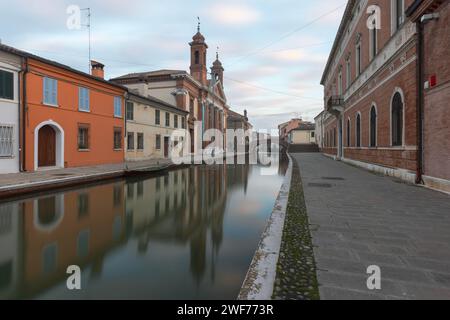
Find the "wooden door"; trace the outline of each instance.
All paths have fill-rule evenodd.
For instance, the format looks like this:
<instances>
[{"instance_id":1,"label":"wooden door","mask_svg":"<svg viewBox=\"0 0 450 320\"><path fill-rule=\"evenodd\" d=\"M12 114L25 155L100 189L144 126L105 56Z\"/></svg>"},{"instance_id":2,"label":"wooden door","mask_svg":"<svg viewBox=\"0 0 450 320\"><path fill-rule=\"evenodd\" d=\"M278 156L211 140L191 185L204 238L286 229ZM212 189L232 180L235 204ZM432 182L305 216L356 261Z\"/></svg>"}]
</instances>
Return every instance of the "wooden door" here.
<instances>
[{"instance_id":1,"label":"wooden door","mask_svg":"<svg viewBox=\"0 0 450 320\"><path fill-rule=\"evenodd\" d=\"M56 132L52 127L47 125L43 127L39 130L38 137L38 166L43 167L56 166Z\"/></svg>"},{"instance_id":2,"label":"wooden door","mask_svg":"<svg viewBox=\"0 0 450 320\"><path fill-rule=\"evenodd\" d=\"M164 157L167 158L168 158L169 154L169 137L164 137Z\"/></svg>"}]
</instances>

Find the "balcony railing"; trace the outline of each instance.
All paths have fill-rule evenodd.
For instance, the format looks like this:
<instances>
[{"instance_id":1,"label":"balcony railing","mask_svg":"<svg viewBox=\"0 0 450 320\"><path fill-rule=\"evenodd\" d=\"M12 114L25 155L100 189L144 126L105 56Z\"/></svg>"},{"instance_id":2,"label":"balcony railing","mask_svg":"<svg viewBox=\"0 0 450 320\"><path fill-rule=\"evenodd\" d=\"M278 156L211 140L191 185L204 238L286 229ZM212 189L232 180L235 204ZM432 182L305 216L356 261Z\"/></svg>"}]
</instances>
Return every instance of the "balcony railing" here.
<instances>
[{"instance_id":1,"label":"balcony railing","mask_svg":"<svg viewBox=\"0 0 450 320\"><path fill-rule=\"evenodd\" d=\"M331 96L328 100L327 105L327 109L329 110L336 107L342 107L344 104L344 98L341 96Z\"/></svg>"}]
</instances>

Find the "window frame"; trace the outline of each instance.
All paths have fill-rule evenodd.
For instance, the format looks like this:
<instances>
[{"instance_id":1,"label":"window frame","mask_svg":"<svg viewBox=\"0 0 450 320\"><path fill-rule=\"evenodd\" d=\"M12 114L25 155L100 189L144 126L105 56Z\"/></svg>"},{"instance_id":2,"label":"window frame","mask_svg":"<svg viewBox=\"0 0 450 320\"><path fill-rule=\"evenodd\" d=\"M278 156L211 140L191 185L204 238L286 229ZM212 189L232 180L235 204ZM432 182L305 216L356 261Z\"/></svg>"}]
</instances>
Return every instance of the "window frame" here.
<instances>
[{"instance_id":1,"label":"window frame","mask_svg":"<svg viewBox=\"0 0 450 320\"><path fill-rule=\"evenodd\" d=\"M155 149L157 150L161 150L161 136L160 134L156 134L155 139Z\"/></svg>"},{"instance_id":2,"label":"window frame","mask_svg":"<svg viewBox=\"0 0 450 320\"><path fill-rule=\"evenodd\" d=\"M370 109L369 114L369 147L372 148L377 148L378 142L377 136L378 134L378 113L377 109L376 104L373 103ZM373 121L373 115L372 111L375 111L375 118ZM375 123L371 122L375 121Z\"/></svg>"},{"instance_id":3,"label":"window frame","mask_svg":"<svg viewBox=\"0 0 450 320\"><path fill-rule=\"evenodd\" d=\"M170 127L170 114L169 112L165 112L165 127Z\"/></svg>"},{"instance_id":4,"label":"window frame","mask_svg":"<svg viewBox=\"0 0 450 320\"><path fill-rule=\"evenodd\" d=\"M90 90L87 88L83 87L79 87L78 94L78 110L82 112L90 112ZM82 102L87 103L87 106L82 104ZM85 92L86 94L87 95L83 95L82 92Z\"/></svg>"},{"instance_id":5,"label":"window frame","mask_svg":"<svg viewBox=\"0 0 450 320\"><path fill-rule=\"evenodd\" d=\"M133 132L127 132L127 151L135 151L135 133ZM130 136L131 138L132 142L131 144L130 142Z\"/></svg>"},{"instance_id":6,"label":"window frame","mask_svg":"<svg viewBox=\"0 0 450 320\"><path fill-rule=\"evenodd\" d=\"M136 136L137 143L137 147L136 145L138 151L143 151L145 146L144 141L144 133L140 132L138 132Z\"/></svg>"},{"instance_id":7,"label":"window frame","mask_svg":"<svg viewBox=\"0 0 450 320\"><path fill-rule=\"evenodd\" d=\"M161 121L160 117L161 113L159 109L155 109L155 125L161 126L159 125L161 125Z\"/></svg>"},{"instance_id":8,"label":"window frame","mask_svg":"<svg viewBox=\"0 0 450 320\"><path fill-rule=\"evenodd\" d=\"M390 132L391 140L390 142L392 147L403 147L405 144L405 118L404 120L405 114L405 101L403 93L400 89L397 88L392 96L390 103ZM400 128L400 132L396 131L397 135L396 139L400 137L400 142L397 141L396 140L394 144L394 121L393 117L394 109L394 99L397 95L399 96L401 103L401 116L397 118L401 125ZM397 124L396 128L397 126L398 128L398 122Z\"/></svg>"},{"instance_id":9,"label":"window frame","mask_svg":"<svg viewBox=\"0 0 450 320\"><path fill-rule=\"evenodd\" d=\"M90 149L90 124L80 123L78 124L77 139L77 143L78 151L83 152L89 151ZM82 148L80 144L80 130L85 130L87 131L86 144L86 148Z\"/></svg>"},{"instance_id":10,"label":"window frame","mask_svg":"<svg viewBox=\"0 0 450 320\"><path fill-rule=\"evenodd\" d=\"M122 118L122 97L119 96L115 96L114 99L114 117L118 118Z\"/></svg>"},{"instance_id":11,"label":"window frame","mask_svg":"<svg viewBox=\"0 0 450 320\"><path fill-rule=\"evenodd\" d=\"M362 141L361 137L362 129L362 124L361 126L362 120L361 114L362 113L358 112L355 119L355 147L357 148L361 148L362 146Z\"/></svg>"},{"instance_id":12,"label":"window frame","mask_svg":"<svg viewBox=\"0 0 450 320\"><path fill-rule=\"evenodd\" d=\"M116 151L120 151L123 149L122 132L123 129L120 127L114 127L113 133L113 149ZM119 135L119 139L117 141L116 138L117 133ZM117 146L116 142L119 142L119 146Z\"/></svg>"},{"instance_id":13,"label":"window frame","mask_svg":"<svg viewBox=\"0 0 450 320\"><path fill-rule=\"evenodd\" d=\"M49 106L58 107L58 80L48 77L44 76L43 79L43 104ZM47 97L52 100L50 101L46 100L46 96Z\"/></svg>"},{"instance_id":14,"label":"window frame","mask_svg":"<svg viewBox=\"0 0 450 320\"><path fill-rule=\"evenodd\" d=\"M15 131L15 126L10 124L0 124L0 132L5 132L4 138L0 134L0 146L4 146L0 149L0 151L4 149L4 150L9 151L9 153L5 152L4 154L0 153L0 159L10 158L14 157ZM5 134L7 133L11 133L9 135Z\"/></svg>"},{"instance_id":15,"label":"window frame","mask_svg":"<svg viewBox=\"0 0 450 320\"><path fill-rule=\"evenodd\" d=\"M3 88L1 88L4 92L3 97L0 90L0 99L4 100L13 101L15 100L15 73L8 70L0 69L0 79L4 78L3 79ZM7 85L7 80L11 80L11 97L7 96L8 91L7 88L6 83ZM6 76L11 77L11 79L6 79ZM1 81L0 84L1 86Z\"/></svg>"},{"instance_id":16,"label":"window frame","mask_svg":"<svg viewBox=\"0 0 450 320\"><path fill-rule=\"evenodd\" d=\"M127 101L126 104L126 114L125 116L127 121L134 121L134 103L130 101ZM131 118L129 117L130 115L131 114ZM131 109L131 112L130 111Z\"/></svg>"}]
</instances>

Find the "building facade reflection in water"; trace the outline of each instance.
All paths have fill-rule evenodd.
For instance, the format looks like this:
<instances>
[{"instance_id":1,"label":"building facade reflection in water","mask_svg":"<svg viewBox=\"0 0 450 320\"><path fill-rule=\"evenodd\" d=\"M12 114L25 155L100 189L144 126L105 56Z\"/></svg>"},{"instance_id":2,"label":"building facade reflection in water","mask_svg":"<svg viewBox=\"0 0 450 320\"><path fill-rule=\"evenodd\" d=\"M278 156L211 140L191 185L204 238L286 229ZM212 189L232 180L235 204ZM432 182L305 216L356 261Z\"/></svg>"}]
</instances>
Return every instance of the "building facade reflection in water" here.
<instances>
[{"instance_id":1,"label":"building facade reflection in water","mask_svg":"<svg viewBox=\"0 0 450 320\"><path fill-rule=\"evenodd\" d=\"M118 274L120 268L152 269L158 267L165 283L170 283L171 277L188 270L193 288L182 288L179 297L196 298L194 292L204 285L218 288L207 288L204 292L217 292L211 298L235 298L257 245L264 225L281 184L282 177L261 177L256 166L244 165L194 166L170 172L164 176L155 178L122 180L54 194L47 194L23 200L0 204L0 299L17 298L39 298L44 294L51 298L71 298L71 293L64 287L67 277L66 270L69 265L79 265L83 271L83 290L89 291L90 287L96 288L92 298L110 298L108 289L114 279L110 273ZM253 178L255 185L262 185L258 180L272 181L267 195L252 195L268 198L268 205L258 211L257 222L245 225L248 219L233 206L245 208L249 183ZM125 298L157 298L178 297L175 292L156 293L162 286L153 279L147 284L143 280L141 292L130 296L126 290L117 297ZM240 256L228 249L221 252L223 241L231 243L233 234L245 234L251 235L253 243L244 245L249 249L235 250ZM220 288L222 281L214 279L221 265L237 260L231 267L235 284L228 289ZM188 254L182 263L157 266L158 262L164 265L164 253L179 250L180 255ZM129 262L130 266L118 267L116 260L125 263L130 251L134 256ZM152 257L151 263L138 257ZM176 284L170 284L167 290L177 288ZM229 220L230 227L224 227L225 219ZM235 296L226 296L228 291ZM103 274L105 267L109 273ZM120 279L121 283L128 279ZM151 291L151 295L144 294Z\"/></svg>"}]
</instances>

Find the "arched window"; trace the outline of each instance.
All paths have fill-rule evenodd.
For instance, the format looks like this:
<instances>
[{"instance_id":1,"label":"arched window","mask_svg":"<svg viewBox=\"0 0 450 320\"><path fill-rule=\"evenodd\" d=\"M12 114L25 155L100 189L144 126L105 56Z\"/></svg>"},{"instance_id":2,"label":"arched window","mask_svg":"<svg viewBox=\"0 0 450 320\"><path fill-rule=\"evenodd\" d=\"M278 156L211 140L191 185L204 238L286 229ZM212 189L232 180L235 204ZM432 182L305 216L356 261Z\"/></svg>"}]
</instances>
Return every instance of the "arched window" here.
<instances>
[{"instance_id":1,"label":"arched window","mask_svg":"<svg viewBox=\"0 0 450 320\"><path fill-rule=\"evenodd\" d=\"M199 57L199 51L197 51L199 50L195 51L195 64L199 64L200 63L199 59L200 55Z\"/></svg>"},{"instance_id":2,"label":"arched window","mask_svg":"<svg viewBox=\"0 0 450 320\"><path fill-rule=\"evenodd\" d=\"M361 116L359 113L356 118L356 147L361 147Z\"/></svg>"},{"instance_id":3,"label":"arched window","mask_svg":"<svg viewBox=\"0 0 450 320\"><path fill-rule=\"evenodd\" d=\"M337 145L336 138L337 140L336 128L334 128L333 133L333 146L336 147Z\"/></svg>"},{"instance_id":4,"label":"arched window","mask_svg":"<svg viewBox=\"0 0 450 320\"><path fill-rule=\"evenodd\" d=\"M392 144L394 146L401 146L403 143L403 103L401 94L398 91L394 96L392 100L392 112L391 116Z\"/></svg>"},{"instance_id":5,"label":"arched window","mask_svg":"<svg viewBox=\"0 0 450 320\"><path fill-rule=\"evenodd\" d=\"M347 124L347 147L350 147L350 119L348 119Z\"/></svg>"},{"instance_id":6,"label":"arched window","mask_svg":"<svg viewBox=\"0 0 450 320\"><path fill-rule=\"evenodd\" d=\"M375 106L372 106L370 113L370 147L376 147L377 143L377 114Z\"/></svg>"}]
</instances>

